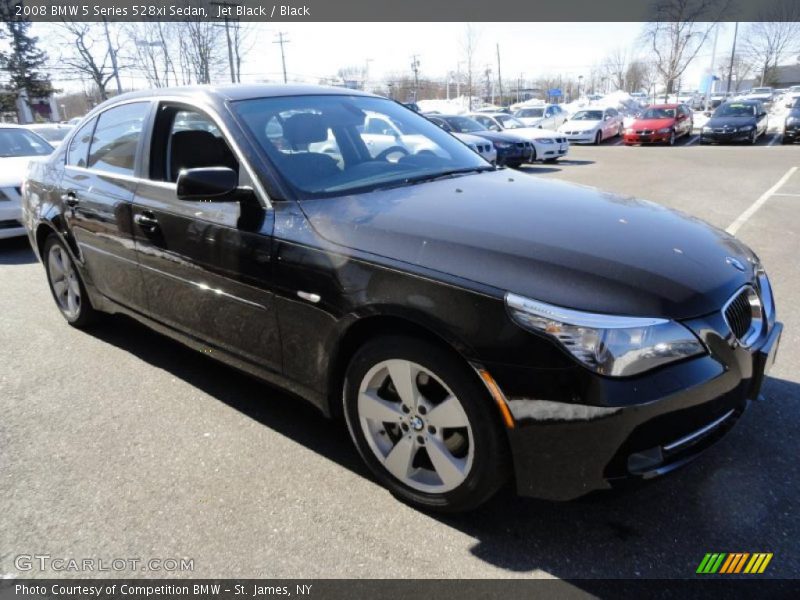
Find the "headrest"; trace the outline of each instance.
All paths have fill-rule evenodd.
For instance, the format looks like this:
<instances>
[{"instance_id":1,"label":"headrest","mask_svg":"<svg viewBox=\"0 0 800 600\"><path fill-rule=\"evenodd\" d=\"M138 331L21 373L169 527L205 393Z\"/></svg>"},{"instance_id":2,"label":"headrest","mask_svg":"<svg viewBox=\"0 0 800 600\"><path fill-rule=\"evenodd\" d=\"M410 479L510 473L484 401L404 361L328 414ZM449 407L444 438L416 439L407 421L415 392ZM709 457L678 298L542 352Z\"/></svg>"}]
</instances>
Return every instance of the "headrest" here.
<instances>
[{"instance_id":1,"label":"headrest","mask_svg":"<svg viewBox=\"0 0 800 600\"><path fill-rule=\"evenodd\" d=\"M285 120L283 124L283 136L293 146L305 145L310 143L326 141L328 137L328 127L322 115L307 113L298 113Z\"/></svg>"}]
</instances>

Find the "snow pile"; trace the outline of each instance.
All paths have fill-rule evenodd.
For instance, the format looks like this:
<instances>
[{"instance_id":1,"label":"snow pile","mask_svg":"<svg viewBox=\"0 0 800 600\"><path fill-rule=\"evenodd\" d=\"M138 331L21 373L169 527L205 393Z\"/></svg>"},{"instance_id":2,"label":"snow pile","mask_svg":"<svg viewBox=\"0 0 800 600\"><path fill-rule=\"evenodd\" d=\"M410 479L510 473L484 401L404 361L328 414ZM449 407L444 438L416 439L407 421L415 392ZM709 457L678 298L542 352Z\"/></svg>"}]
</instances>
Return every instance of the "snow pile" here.
<instances>
[{"instance_id":1,"label":"snow pile","mask_svg":"<svg viewBox=\"0 0 800 600\"><path fill-rule=\"evenodd\" d=\"M510 108L513 111L523 108L544 106L545 102L543 100L534 98L528 100L516 103L511 105Z\"/></svg>"},{"instance_id":2,"label":"snow pile","mask_svg":"<svg viewBox=\"0 0 800 600\"><path fill-rule=\"evenodd\" d=\"M464 96L448 100L435 99L423 100L419 100L417 104L423 113L456 114L463 114L469 112L468 107L468 97ZM477 105L473 99L473 107Z\"/></svg>"}]
</instances>

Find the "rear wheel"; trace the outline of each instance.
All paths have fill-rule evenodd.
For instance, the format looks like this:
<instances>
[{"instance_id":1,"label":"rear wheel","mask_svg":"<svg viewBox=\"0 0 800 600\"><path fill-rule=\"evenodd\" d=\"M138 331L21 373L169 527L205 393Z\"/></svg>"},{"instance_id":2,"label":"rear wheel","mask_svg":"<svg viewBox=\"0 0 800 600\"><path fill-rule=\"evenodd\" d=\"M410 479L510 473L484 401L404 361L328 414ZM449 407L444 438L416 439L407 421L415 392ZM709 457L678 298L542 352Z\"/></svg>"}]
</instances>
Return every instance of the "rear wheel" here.
<instances>
[{"instance_id":1,"label":"rear wheel","mask_svg":"<svg viewBox=\"0 0 800 600\"><path fill-rule=\"evenodd\" d=\"M510 465L505 434L488 393L472 371L457 356L431 343L403 336L387 336L368 342L356 353L347 371L344 393L344 410L350 434L360 454L374 474L390 491L401 499L423 509L453 512L474 508L492 496L506 480Z\"/></svg>"},{"instance_id":2,"label":"rear wheel","mask_svg":"<svg viewBox=\"0 0 800 600\"><path fill-rule=\"evenodd\" d=\"M96 319L98 314L92 306L89 300L83 283L71 257L66 248L56 235L52 234L45 241L43 256L49 285L54 299L60 311L69 324L79 328L83 328L89 325Z\"/></svg>"}]
</instances>

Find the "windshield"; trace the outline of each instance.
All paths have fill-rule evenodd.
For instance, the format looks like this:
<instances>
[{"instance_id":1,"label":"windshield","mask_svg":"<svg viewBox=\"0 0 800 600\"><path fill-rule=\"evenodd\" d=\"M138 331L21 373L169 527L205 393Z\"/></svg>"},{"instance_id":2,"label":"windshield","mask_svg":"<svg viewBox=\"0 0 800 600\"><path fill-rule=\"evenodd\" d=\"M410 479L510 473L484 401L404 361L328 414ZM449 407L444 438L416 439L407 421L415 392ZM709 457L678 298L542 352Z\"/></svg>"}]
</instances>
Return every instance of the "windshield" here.
<instances>
[{"instance_id":1,"label":"windshield","mask_svg":"<svg viewBox=\"0 0 800 600\"><path fill-rule=\"evenodd\" d=\"M514 117L509 115L497 115L495 118L500 124L504 129L511 129L524 128L527 126L525 124Z\"/></svg>"},{"instance_id":2,"label":"windshield","mask_svg":"<svg viewBox=\"0 0 800 600\"><path fill-rule=\"evenodd\" d=\"M641 114L640 119L662 119L675 118L675 109L671 108L651 108L646 110Z\"/></svg>"},{"instance_id":3,"label":"windshield","mask_svg":"<svg viewBox=\"0 0 800 600\"><path fill-rule=\"evenodd\" d=\"M8 129L0 129L0 157L11 157L42 156L50 154L54 148L48 144L39 136L23 129Z\"/></svg>"},{"instance_id":4,"label":"windshield","mask_svg":"<svg viewBox=\"0 0 800 600\"><path fill-rule=\"evenodd\" d=\"M756 104L732 103L724 104L717 108L713 115L715 117L751 117L756 115Z\"/></svg>"},{"instance_id":5,"label":"windshield","mask_svg":"<svg viewBox=\"0 0 800 600\"><path fill-rule=\"evenodd\" d=\"M573 115L571 120L582 121L598 121L603 119L603 111L580 111Z\"/></svg>"},{"instance_id":6,"label":"windshield","mask_svg":"<svg viewBox=\"0 0 800 600\"><path fill-rule=\"evenodd\" d=\"M232 107L274 166L302 198L320 198L411 184L432 179L492 168L485 160L429 120L389 100L367 96L313 95L254 99L234 102Z\"/></svg>"},{"instance_id":7,"label":"windshield","mask_svg":"<svg viewBox=\"0 0 800 600\"><path fill-rule=\"evenodd\" d=\"M59 142L63 140L72 128L62 127L36 127L33 131L49 142Z\"/></svg>"},{"instance_id":8,"label":"windshield","mask_svg":"<svg viewBox=\"0 0 800 600\"><path fill-rule=\"evenodd\" d=\"M515 112L515 117L526 118L538 118L544 116L544 108L527 108L525 109L521 109Z\"/></svg>"},{"instance_id":9,"label":"windshield","mask_svg":"<svg viewBox=\"0 0 800 600\"><path fill-rule=\"evenodd\" d=\"M486 127L485 127L473 119L465 117L447 117L445 120L454 131L460 133L466 133L482 131L486 131Z\"/></svg>"}]
</instances>

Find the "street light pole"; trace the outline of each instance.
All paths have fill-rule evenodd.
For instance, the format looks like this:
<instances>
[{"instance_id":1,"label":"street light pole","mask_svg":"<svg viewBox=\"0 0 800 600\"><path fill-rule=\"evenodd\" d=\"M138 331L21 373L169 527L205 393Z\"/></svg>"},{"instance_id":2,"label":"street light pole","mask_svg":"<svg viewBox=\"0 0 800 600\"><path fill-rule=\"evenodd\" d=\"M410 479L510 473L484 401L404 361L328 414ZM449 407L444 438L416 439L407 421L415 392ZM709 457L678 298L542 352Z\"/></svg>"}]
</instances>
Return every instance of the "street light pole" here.
<instances>
[{"instance_id":1,"label":"street light pole","mask_svg":"<svg viewBox=\"0 0 800 600\"><path fill-rule=\"evenodd\" d=\"M738 22L736 22L735 25L734 35L732 47L728 74L728 78L726 92L726 97L730 92L731 85L733 66L735 58L736 45L738 33Z\"/></svg>"}]
</instances>

